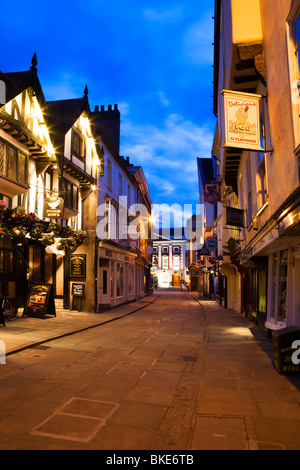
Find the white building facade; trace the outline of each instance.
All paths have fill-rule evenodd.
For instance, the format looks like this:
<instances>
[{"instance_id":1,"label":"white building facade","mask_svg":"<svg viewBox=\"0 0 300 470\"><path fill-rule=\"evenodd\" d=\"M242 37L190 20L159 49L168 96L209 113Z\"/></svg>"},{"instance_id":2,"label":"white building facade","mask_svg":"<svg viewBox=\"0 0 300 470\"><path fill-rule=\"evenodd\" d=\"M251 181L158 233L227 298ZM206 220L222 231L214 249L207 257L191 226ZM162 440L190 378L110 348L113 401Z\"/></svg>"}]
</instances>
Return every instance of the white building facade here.
<instances>
[{"instance_id":1,"label":"white building facade","mask_svg":"<svg viewBox=\"0 0 300 470\"><path fill-rule=\"evenodd\" d=\"M143 244L148 237L148 232L143 234L143 228L147 228L150 215L148 206L145 220L137 219L143 226L139 232L135 222L137 213L136 206L140 192L140 185L137 180L137 175L141 175L142 170L132 171L128 161L119 155L120 114L115 104L114 110L110 105L106 111L102 105L100 112L97 106L93 114L94 120L98 135L98 141L103 153L104 165L104 175L99 177L98 185L97 234L98 241L97 256L97 311L105 310L131 301L138 300L150 293L149 285L146 284L146 268L150 273L150 264L142 254ZM146 193L149 191L145 178L141 183ZM109 127L105 126L109 122Z\"/></svg>"}]
</instances>

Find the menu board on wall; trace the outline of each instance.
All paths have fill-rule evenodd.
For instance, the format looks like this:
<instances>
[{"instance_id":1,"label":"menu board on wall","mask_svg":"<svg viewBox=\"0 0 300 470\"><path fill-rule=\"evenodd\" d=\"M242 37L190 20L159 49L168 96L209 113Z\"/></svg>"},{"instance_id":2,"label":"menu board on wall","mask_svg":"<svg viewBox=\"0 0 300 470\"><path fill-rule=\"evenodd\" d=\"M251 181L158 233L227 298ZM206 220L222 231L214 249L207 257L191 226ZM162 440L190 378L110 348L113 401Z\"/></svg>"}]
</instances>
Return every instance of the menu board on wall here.
<instances>
[{"instance_id":1,"label":"menu board on wall","mask_svg":"<svg viewBox=\"0 0 300 470\"><path fill-rule=\"evenodd\" d=\"M54 300L53 289L51 284L39 283L32 283L30 287L29 294L27 300L26 305L23 312L23 316L29 316L43 318L47 315L51 315L56 316L55 304Z\"/></svg>"},{"instance_id":2,"label":"menu board on wall","mask_svg":"<svg viewBox=\"0 0 300 470\"><path fill-rule=\"evenodd\" d=\"M70 256L70 277L83 278L87 277L86 276L86 255L75 254Z\"/></svg>"}]
</instances>

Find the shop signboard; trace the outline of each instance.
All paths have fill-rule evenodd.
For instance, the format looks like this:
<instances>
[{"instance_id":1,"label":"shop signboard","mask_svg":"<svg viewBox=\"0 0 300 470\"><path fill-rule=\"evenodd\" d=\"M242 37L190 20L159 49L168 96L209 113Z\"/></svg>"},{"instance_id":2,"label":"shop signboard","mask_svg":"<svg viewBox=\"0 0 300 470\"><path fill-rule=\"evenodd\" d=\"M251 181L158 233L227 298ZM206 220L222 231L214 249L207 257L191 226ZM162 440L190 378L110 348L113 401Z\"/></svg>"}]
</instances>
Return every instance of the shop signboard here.
<instances>
[{"instance_id":1,"label":"shop signboard","mask_svg":"<svg viewBox=\"0 0 300 470\"><path fill-rule=\"evenodd\" d=\"M220 183L218 182L213 182L209 183L205 183L204 186L204 202L210 203L211 204L215 204L221 201L220 193L221 195L220 187Z\"/></svg>"},{"instance_id":2,"label":"shop signboard","mask_svg":"<svg viewBox=\"0 0 300 470\"><path fill-rule=\"evenodd\" d=\"M209 237L205 240L205 244L207 248L210 252L215 251L217 247L217 241L215 237Z\"/></svg>"},{"instance_id":3,"label":"shop signboard","mask_svg":"<svg viewBox=\"0 0 300 470\"><path fill-rule=\"evenodd\" d=\"M222 93L224 101L224 137L225 135L224 147L234 147L251 150L261 151L265 150L261 146L260 115L260 103L261 95L223 90Z\"/></svg>"},{"instance_id":4,"label":"shop signboard","mask_svg":"<svg viewBox=\"0 0 300 470\"><path fill-rule=\"evenodd\" d=\"M77 284L73 283L72 286L72 295L78 297L83 297L84 295L85 289L85 285L83 284Z\"/></svg>"},{"instance_id":5,"label":"shop signboard","mask_svg":"<svg viewBox=\"0 0 300 470\"><path fill-rule=\"evenodd\" d=\"M199 251L199 255L202 256L209 256L210 254L210 252L205 244L204 244L200 250Z\"/></svg>"},{"instance_id":6,"label":"shop signboard","mask_svg":"<svg viewBox=\"0 0 300 470\"><path fill-rule=\"evenodd\" d=\"M277 331L273 331L272 337L273 343L273 348L274 366L278 373L286 375L291 374L300 374L300 329L294 325L290 327L284 328Z\"/></svg>"},{"instance_id":7,"label":"shop signboard","mask_svg":"<svg viewBox=\"0 0 300 470\"><path fill-rule=\"evenodd\" d=\"M75 310L75 304L78 304L77 300L79 301L80 305L78 310L81 311L82 307L82 302L85 292L85 285L83 284L72 283L72 298L73 296L72 303L72 310Z\"/></svg>"},{"instance_id":8,"label":"shop signboard","mask_svg":"<svg viewBox=\"0 0 300 470\"><path fill-rule=\"evenodd\" d=\"M240 227L244 227L244 210L233 208L228 206L226 209L226 224L230 226Z\"/></svg>"},{"instance_id":9,"label":"shop signboard","mask_svg":"<svg viewBox=\"0 0 300 470\"><path fill-rule=\"evenodd\" d=\"M23 316L27 316L43 318L47 315L51 315L56 316L55 304L54 299L53 288L51 284L39 283L32 283L30 287L28 298L23 312Z\"/></svg>"},{"instance_id":10,"label":"shop signboard","mask_svg":"<svg viewBox=\"0 0 300 470\"><path fill-rule=\"evenodd\" d=\"M45 200L44 207L44 218L53 219L59 219L63 218L64 212L64 199L55 195L53 195Z\"/></svg>"}]
</instances>

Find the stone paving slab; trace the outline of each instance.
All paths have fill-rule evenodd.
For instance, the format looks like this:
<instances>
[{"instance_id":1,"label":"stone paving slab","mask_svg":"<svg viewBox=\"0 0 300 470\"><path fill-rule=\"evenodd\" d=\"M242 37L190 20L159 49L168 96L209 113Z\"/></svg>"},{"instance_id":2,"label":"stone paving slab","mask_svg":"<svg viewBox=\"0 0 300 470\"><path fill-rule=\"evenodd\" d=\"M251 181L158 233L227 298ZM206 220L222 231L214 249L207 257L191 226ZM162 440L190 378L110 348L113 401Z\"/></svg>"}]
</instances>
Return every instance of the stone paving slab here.
<instances>
[{"instance_id":1,"label":"stone paving slab","mask_svg":"<svg viewBox=\"0 0 300 470\"><path fill-rule=\"evenodd\" d=\"M157 299L157 295L152 295L139 301L128 303L101 313L95 313L72 311L60 309L56 309L56 317L52 316L48 316L44 319L25 316L22 316L23 310L19 308L18 317L13 321L6 321L6 326L0 325L0 341L4 341L6 355L18 352L24 349L46 343L48 341L70 335L77 331L81 331L107 323L135 312L148 306Z\"/></svg>"}]
</instances>

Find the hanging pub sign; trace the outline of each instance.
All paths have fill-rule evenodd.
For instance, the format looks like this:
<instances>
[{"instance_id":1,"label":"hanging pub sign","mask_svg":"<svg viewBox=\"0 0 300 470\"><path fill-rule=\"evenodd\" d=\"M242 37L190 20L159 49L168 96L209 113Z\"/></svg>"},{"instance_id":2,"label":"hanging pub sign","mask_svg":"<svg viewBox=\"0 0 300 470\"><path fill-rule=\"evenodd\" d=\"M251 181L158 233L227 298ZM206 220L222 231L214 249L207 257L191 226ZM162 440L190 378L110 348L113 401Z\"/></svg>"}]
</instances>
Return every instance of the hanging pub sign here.
<instances>
[{"instance_id":1,"label":"hanging pub sign","mask_svg":"<svg viewBox=\"0 0 300 470\"><path fill-rule=\"evenodd\" d=\"M205 183L204 186L204 202L207 202L211 204L215 204L219 202L220 202L221 198L220 197L220 183L216 182L212 182L210 183Z\"/></svg>"},{"instance_id":2,"label":"hanging pub sign","mask_svg":"<svg viewBox=\"0 0 300 470\"><path fill-rule=\"evenodd\" d=\"M43 318L47 315L51 315L56 316L56 312L54 299L53 288L51 284L41 283L32 283L30 287L28 298L23 312L23 316L27 316Z\"/></svg>"},{"instance_id":3,"label":"hanging pub sign","mask_svg":"<svg viewBox=\"0 0 300 470\"><path fill-rule=\"evenodd\" d=\"M260 95L224 90L222 92L224 99L224 121L225 125L224 134L225 138L224 147L234 147L251 150L261 151L265 150L261 146L260 115L260 103L261 95Z\"/></svg>"},{"instance_id":4,"label":"hanging pub sign","mask_svg":"<svg viewBox=\"0 0 300 470\"><path fill-rule=\"evenodd\" d=\"M226 209L226 224L230 226L240 227L244 227L244 210L242 210L234 208L228 206Z\"/></svg>"},{"instance_id":5,"label":"hanging pub sign","mask_svg":"<svg viewBox=\"0 0 300 470\"><path fill-rule=\"evenodd\" d=\"M54 219L58 219L63 218L64 212L64 202L63 198L56 196L58 195L53 195L45 200L44 207L44 218Z\"/></svg>"}]
</instances>

